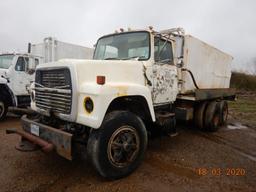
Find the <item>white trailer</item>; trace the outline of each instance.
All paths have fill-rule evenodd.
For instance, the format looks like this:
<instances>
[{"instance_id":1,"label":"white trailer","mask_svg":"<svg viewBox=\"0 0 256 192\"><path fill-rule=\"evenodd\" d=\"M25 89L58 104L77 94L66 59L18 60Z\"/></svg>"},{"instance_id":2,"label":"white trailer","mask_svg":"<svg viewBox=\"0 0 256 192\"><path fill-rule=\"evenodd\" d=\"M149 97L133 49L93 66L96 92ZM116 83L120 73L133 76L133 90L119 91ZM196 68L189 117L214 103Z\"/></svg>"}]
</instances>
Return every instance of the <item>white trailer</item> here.
<instances>
[{"instance_id":1,"label":"white trailer","mask_svg":"<svg viewBox=\"0 0 256 192\"><path fill-rule=\"evenodd\" d=\"M50 62L57 61L64 58L75 59L92 59L94 50L91 48L81 46L64 42L59 41L56 39L52 37L48 37L44 39L43 43L36 44L32 44L31 47L31 53L32 55L36 55L42 57L44 61L44 63L48 63Z\"/></svg>"},{"instance_id":2,"label":"white trailer","mask_svg":"<svg viewBox=\"0 0 256 192\"><path fill-rule=\"evenodd\" d=\"M35 76L34 72L37 65L39 64L56 61L60 59L68 58L87 59L91 59L93 54L93 49L89 48L62 42L50 37L44 39L43 43L35 44L29 44L28 49L28 53L16 53L0 54L0 120L2 120L6 115L8 107L15 107L21 108L26 107L30 105L30 95L28 89L30 85L34 80Z\"/></svg>"},{"instance_id":3,"label":"white trailer","mask_svg":"<svg viewBox=\"0 0 256 192\"><path fill-rule=\"evenodd\" d=\"M183 68L185 68L193 73L194 78L197 85L199 89L229 88L230 81L231 75L231 64L233 57L221 51L198 39L190 35L186 35L183 37L184 47L182 51L184 51L183 56ZM181 71L180 78L183 82L180 88L180 93L184 94L194 92L196 88L195 84L191 80L191 75L186 71ZM180 36L175 38L181 38ZM182 42L181 40L177 42Z\"/></svg>"}]
</instances>

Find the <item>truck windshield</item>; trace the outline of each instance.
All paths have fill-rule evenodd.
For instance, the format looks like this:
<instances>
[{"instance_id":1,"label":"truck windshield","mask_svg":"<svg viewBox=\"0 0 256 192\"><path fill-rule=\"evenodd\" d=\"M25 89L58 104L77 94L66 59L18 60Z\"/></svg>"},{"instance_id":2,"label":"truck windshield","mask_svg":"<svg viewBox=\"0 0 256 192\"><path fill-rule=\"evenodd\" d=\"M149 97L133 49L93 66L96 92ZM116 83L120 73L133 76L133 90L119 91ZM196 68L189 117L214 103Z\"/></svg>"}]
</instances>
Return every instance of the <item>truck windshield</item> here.
<instances>
[{"instance_id":1,"label":"truck windshield","mask_svg":"<svg viewBox=\"0 0 256 192\"><path fill-rule=\"evenodd\" d=\"M114 34L116 35L107 36L100 39L99 39L95 50L94 59L99 60L126 60L130 59L145 60L149 59L150 53L150 48L149 33L147 32L127 32L129 33Z\"/></svg>"},{"instance_id":2,"label":"truck windshield","mask_svg":"<svg viewBox=\"0 0 256 192\"><path fill-rule=\"evenodd\" d=\"M7 69L11 66L14 55L0 55L0 68Z\"/></svg>"}]
</instances>

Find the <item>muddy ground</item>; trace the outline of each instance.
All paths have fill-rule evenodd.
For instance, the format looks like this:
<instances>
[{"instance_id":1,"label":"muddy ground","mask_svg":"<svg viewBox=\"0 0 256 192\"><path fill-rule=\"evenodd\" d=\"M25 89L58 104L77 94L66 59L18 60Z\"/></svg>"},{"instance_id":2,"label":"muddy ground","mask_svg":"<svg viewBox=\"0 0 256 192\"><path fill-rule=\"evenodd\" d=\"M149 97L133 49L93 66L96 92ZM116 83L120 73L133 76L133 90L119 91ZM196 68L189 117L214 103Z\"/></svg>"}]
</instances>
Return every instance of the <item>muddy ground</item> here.
<instances>
[{"instance_id":1,"label":"muddy ground","mask_svg":"<svg viewBox=\"0 0 256 192\"><path fill-rule=\"evenodd\" d=\"M0 192L44 191L55 192L109 191L133 192L142 191L159 191L163 192L168 191L256 191L256 93L241 94L236 104L231 104L229 126L221 127L219 131L215 133L209 133L201 132L194 128L189 123L178 125L179 135L173 138L167 137L158 137L154 139L150 139L145 159L142 165L133 174L126 178L114 181L108 181L99 176L89 163L79 160L71 162L53 154L46 155L39 151L31 153L23 153L15 150L14 146L20 138L14 135L5 135L5 129L11 127L20 127L19 118L9 116L5 121L0 123L0 164L1 168L0 175Z\"/></svg>"}]
</instances>

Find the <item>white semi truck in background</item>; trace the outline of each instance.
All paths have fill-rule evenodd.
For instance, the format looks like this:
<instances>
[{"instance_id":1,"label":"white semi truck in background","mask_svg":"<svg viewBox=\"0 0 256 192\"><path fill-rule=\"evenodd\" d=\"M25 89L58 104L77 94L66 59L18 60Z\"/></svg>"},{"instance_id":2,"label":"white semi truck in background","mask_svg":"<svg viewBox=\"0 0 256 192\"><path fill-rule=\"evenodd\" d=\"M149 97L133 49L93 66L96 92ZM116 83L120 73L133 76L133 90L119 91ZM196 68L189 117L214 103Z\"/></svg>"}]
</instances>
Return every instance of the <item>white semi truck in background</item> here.
<instances>
[{"instance_id":1,"label":"white semi truck in background","mask_svg":"<svg viewBox=\"0 0 256 192\"><path fill-rule=\"evenodd\" d=\"M69 59L38 65L35 82L32 86L31 98L31 108L41 115L35 117L22 116L22 129L8 129L7 133L16 133L22 136L22 141L15 147L20 150L34 150L36 146L41 146L42 150L46 152L54 150L60 155L70 160L74 158L79 151L83 154L87 154L94 167L102 176L113 179L124 177L134 171L142 161L147 147L148 132L155 130L161 130L168 134L175 131L176 119L180 119L194 122L199 129L207 131L215 131L226 122L228 113L227 100L235 100L235 91L229 88L231 73L231 67L232 57L192 36L186 35L182 29L172 29L158 32L151 28L144 30L131 30L110 34L102 37L98 40L95 50L93 60L79 60Z\"/></svg>"},{"instance_id":2,"label":"white semi truck in background","mask_svg":"<svg viewBox=\"0 0 256 192\"><path fill-rule=\"evenodd\" d=\"M15 107L22 108L30 106L30 95L28 91L30 84L34 81L35 77L35 69L38 64L56 61L60 59L66 58L87 59L91 59L93 55L93 49L59 41L51 37L47 37L49 38L45 38L43 42L38 44L29 44L28 49L28 53L23 54L21 53L0 54L0 120L4 119L7 113L8 107Z\"/></svg>"}]
</instances>

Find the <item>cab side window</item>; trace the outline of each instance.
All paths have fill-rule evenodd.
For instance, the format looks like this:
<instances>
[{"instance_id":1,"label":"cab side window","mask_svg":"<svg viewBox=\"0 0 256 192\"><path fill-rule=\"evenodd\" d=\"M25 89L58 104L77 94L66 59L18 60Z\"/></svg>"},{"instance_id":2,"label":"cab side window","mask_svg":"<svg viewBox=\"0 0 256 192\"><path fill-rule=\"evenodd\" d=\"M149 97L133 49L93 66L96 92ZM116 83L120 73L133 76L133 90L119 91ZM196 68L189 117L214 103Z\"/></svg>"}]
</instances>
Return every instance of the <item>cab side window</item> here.
<instances>
[{"instance_id":1,"label":"cab side window","mask_svg":"<svg viewBox=\"0 0 256 192\"><path fill-rule=\"evenodd\" d=\"M20 57L19 57L16 64L15 69L17 71L26 71L29 60L28 58Z\"/></svg>"},{"instance_id":2,"label":"cab side window","mask_svg":"<svg viewBox=\"0 0 256 192\"><path fill-rule=\"evenodd\" d=\"M154 40L154 57L156 62L169 63L173 63L173 55L171 42L161 39L157 37Z\"/></svg>"}]
</instances>

